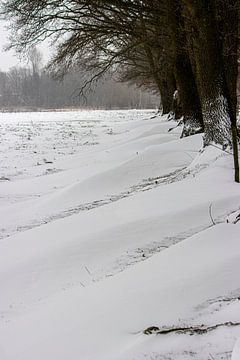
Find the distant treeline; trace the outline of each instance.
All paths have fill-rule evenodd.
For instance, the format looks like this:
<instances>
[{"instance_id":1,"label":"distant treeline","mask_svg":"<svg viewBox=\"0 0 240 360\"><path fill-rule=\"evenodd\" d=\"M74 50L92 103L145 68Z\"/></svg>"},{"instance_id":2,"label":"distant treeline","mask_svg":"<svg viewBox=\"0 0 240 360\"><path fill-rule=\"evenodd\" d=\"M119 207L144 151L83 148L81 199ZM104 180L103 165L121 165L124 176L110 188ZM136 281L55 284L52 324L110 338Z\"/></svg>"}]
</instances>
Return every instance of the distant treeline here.
<instances>
[{"instance_id":1,"label":"distant treeline","mask_svg":"<svg viewBox=\"0 0 240 360\"><path fill-rule=\"evenodd\" d=\"M78 72L70 73L60 82L53 79L44 71L40 70L34 71L34 68L20 67L15 67L6 72L0 71L0 110L4 111L19 110L33 110L50 109L79 108L112 109L120 108L124 109L133 108L156 108L159 102L158 97L149 92L145 92L138 88L117 82L112 79L110 75L91 87L91 91L87 91L83 94L80 94L80 89L87 80L86 75Z\"/></svg>"}]
</instances>

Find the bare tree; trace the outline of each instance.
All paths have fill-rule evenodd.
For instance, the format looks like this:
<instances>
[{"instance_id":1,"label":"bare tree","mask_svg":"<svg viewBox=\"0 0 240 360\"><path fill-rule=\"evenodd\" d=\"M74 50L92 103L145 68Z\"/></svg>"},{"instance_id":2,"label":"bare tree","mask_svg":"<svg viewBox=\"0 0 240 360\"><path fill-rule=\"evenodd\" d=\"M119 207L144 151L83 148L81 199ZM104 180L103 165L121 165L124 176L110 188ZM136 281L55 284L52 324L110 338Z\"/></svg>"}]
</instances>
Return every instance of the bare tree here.
<instances>
[{"instance_id":1,"label":"bare tree","mask_svg":"<svg viewBox=\"0 0 240 360\"><path fill-rule=\"evenodd\" d=\"M39 74L42 67L42 61L43 57L41 52L36 48L38 47L34 46L30 48L27 53L27 58L31 65L32 73L35 74Z\"/></svg>"}]
</instances>

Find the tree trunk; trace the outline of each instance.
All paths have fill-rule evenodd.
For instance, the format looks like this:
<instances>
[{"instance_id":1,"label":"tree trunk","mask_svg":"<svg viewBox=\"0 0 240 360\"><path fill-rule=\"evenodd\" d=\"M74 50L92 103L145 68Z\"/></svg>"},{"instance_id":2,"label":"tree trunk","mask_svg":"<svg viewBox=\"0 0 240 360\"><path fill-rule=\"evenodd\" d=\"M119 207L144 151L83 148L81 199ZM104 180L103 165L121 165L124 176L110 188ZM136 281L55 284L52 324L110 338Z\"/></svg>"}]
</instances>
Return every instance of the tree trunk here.
<instances>
[{"instance_id":1,"label":"tree trunk","mask_svg":"<svg viewBox=\"0 0 240 360\"><path fill-rule=\"evenodd\" d=\"M205 146L213 142L220 144L224 146L231 144L231 125L229 111L229 105L227 99L224 83L223 55L217 29L215 0L183 0L188 12L189 17L191 18L192 30L191 34L187 33L191 36L191 41L193 45L193 50L197 83L201 104L205 131L204 142Z\"/></svg>"},{"instance_id":2,"label":"tree trunk","mask_svg":"<svg viewBox=\"0 0 240 360\"><path fill-rule=\"evenodd\" d=\"M238 136L236 117L237 95L236 97L237 74L238 28L238 0L182 0L188 12L189 18L192 25L192 32L188 32L188 36L190 33L194 57L197 82L201 101L205 131L204 145L214 142L224 146L232 145L234 156L235 181L239 182Z\"/></svg>"},{"instance_id":3,"label":"tree trunk","mask_svg":"<svg viewBox=\"0 0 240 360\"><path fill-rule=\"evenodd\" d=\"M228 100L233 111L235 119L237 105L237 92L238 62L238 31L240 30L239 26L238 21L240 15L240 11L239 2L236 0L216 0L217 8L217 24L219 33L221 40L223 55L223 60L224 74L229 98Z\"/></svg>"},{"instance_id":4,"label":"tree trunk","mask_svg":"<svg viewBox=\"0 0 240 360\"><path fill-rule=\"evenodd\" d=\"M169 72L168 77L166 78L161 78L161 74L159 74L159 85L161 98L162 108L162 115L168 114L171 112L173 112L173 96L176 89L175 87L175 83L174 78L172 72Z\"/></svg>"},{"instance_id":5,"label":"tree trunk","mask_svg":"<svg viewBox=\"0 0 240 360\"><path fill-rule=\"evenodd\" d=\"M178 93L180 99L183 116L184 125L181 137L192 135L203 131L203 123L201 109L194 77L189 59L186 54L178 52L176 59L175 69L176 73Z\"/></svg>"},{"instance_id":6,"label":"tree trunk","mask_svg":"<svg viewBox=\"0 0 240 360\"><path fill-rule=\"evenodd\" d=\"M169 114L173 109L173 96L176 89L175 86L175 81L171 67L171 66L168 65L161 73L159 70L159 66L158 62L156 65L156 59L155 61L154 55L150 46L145 42L144 43L144 47L145 53L147 58L152 72L152 76L158 88L161 97L162 111L162 115Z\"/></svg>"},{"instance_id":7,"label":"tree trunk","mask_svg":"<svg viewBox=\"0 0 240 360\"><path fill-rule=\"evenodd\" d=\"M229 108L232 136L232 142L235 176L235 181L239 183L240 181L239 171L238 138L237 120L236 116L237 110L237 88L238 66L238 32L239 26L238 22L240 9L237 6L238 2L235 0L226 0L224 1L218 0L218 20L219 18L218 25L223 44L223 55L224 77L224 84Z\"/></svg>"},{"instance_id":8,"label":"tree trunk","mask_svg":"<svg viewBox=\"0 0 240 360\"><path fill-rule=\"evenodd\" d=\"M162 39L159 35L159 41L155 45L155 50L149 43L149 38L146 39L147 31L145 22L142 17L140 18L142 30L145 35L145 38L143 38L143 44L145 53L152 73L152 77L157 85L161 98L162 110L162 115L168 114L173 111L173 96L176 89L175 78L174 78L172 62L168 51L163 48ZM159 30L157 25L160 20L156 18L156 23L155 25L157 33Z\"/></svg>"},{"instance_id":9,"label":"tree trunk","mask_svg":"<svg viewBox=\"0 0 240 360\"><path fill-rule=\"evenodd\" d=\"M199 96L191 63L187 49L187 43L184 28L184 22L182 16L182 10L179 2L169 2L173 4L170 8L171 16L170 14L174 42L175 62L175 75L178 92L178 96L180 100L183 117L184 126L182 134L182 137L202 132L204 127Z\"/></svg>"}]
</instances>

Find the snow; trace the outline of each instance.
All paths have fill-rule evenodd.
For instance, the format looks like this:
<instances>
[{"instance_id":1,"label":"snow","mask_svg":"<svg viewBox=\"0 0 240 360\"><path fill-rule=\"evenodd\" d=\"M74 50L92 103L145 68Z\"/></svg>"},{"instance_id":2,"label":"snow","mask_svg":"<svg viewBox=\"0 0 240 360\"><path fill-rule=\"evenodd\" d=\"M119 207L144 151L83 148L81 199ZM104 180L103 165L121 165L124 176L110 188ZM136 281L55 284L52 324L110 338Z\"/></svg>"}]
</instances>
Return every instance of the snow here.
<instances>
[{"instance_id":1,"label":"snow","mask_svg":"<svg viewBox=\"0 0 240 360\"><path fill-rule=\"evenodd\" d=\"M235 344L234 347L232 354L231 360L238 360L240 357L240 339L238 339Z\"/></svg>"},{"instance_id":2,"label":"snow","mask_svg":"<svg viewBox=\"0 0 240 360\"><path fill-rule=\"evenodd\" d=\"M237 359L238 345L233 346L240 335L240 294L239 279L240 263L239 222L235 221L240 209L239 185L233 182L233 163L230 155L211 145L202 152L202 135L197 135L179 140L180 128L167 132L172 125L164 118L151 118L153 111L84 111L80 112L13 114L0 114L1 142L0 206L1 228L0 257L0 360L7 360L76 360L110 360L172 359L189 360L230 359L233 347L233 360ZM216 329L201 335L181 334L177 333L144 335L144 330L151 326L162 327L195 327L203 325L208 326L219 325Z\"/></svg>"}]
</instances>

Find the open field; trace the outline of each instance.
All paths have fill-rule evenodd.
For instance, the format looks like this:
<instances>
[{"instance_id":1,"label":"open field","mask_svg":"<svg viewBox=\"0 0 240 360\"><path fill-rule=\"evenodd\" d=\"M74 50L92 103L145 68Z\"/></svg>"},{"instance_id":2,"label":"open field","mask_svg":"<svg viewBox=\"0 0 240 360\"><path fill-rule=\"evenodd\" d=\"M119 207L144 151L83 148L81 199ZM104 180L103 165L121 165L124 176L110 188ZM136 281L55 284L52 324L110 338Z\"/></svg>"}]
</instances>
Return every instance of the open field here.
<instances>
[{"instance_id":1,"label":"open field","mask_svg":"<svg viewBox=\"0 0 240 360\"><path fill-rule=\"evenodd\" d=\"M233 182L233 163L231 155L211 145L202 153L202 134L180 139L180 127L168 132L175 124L163 117L154 117L154 111L126 111L96 111L0 114L0 360L7 360L220 360L230 360L234 345L240 336L240 240L240 222L236 222L240 207L239 185ZM239 340L234 349L234 360L239 356Z\"/></svg>"}]
</instances>

